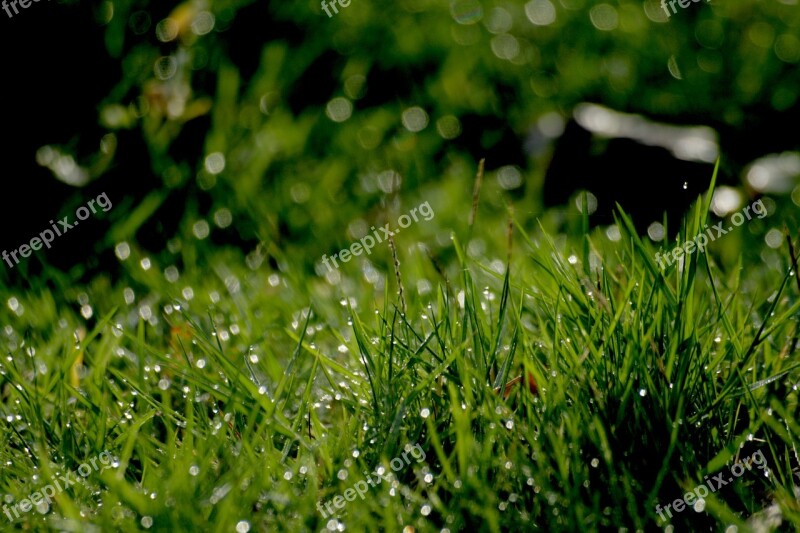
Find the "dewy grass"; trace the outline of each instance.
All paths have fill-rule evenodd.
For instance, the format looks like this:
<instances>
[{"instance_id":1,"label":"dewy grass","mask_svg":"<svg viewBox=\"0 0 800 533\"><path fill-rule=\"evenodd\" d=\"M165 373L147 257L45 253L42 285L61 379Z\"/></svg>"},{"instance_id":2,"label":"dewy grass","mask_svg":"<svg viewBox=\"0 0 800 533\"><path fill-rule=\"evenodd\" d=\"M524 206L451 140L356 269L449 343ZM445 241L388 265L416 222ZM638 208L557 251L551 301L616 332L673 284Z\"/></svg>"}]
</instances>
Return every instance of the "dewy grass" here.
<instances>
[{"instance_id":1,"label":"dewy grass","mask_svg":"<svg viewBox=\"0 0 800 533\"><path fill-rule=\"evenodd\" d=\"M663 509L661 505L656 505L655 511L663 522L667 522L667 517L672 518L674 513L680 513L688 508L700 512L705 508L705 500L709 495L714 493L752 469L756 466L763 471L767 470L766 459L760 449L743 461L734 462L729 471L729 476L724 472L711 476L705 475L704 482L695 487L681 498L665 505Z\"/></svg>"},{"instance_id":2,"label":"dewy grass","mask_svg":"<svg viewBox=\"0 0 800 533\"><path fill-rule=\"evenodd\" d=\"M704 231L696 235L692 240L688 240L682 245L677 246L669 253L665 253L662 258L661 252L656 252L655 257L656 261L661 271L668 265L672 264L674 260L677 264L684 254L688 255L697 251L700 253L705 253L707 245L715 240L724 236L733 231L735 227L740 227L745 221L745 215L747 221L753 220L749 210L752 208L754 213L758 215L757 219L764 219L767 215L766 207L760 198L751 205L747 205L741 212L738 211L733 214L730 221L732 225L728 229L724 229L724 221L718 223L713 225L709 228L707 223L703 228Z\"/></svg>"},{"instance_id":3,"label":"dewy grass","mask_svg":"<svg viewBox=\"0 0 800 533\"><path fill-rule=\"evenodd\" d=\"M3 326L0 330L2 411L0 490L9 509L57 476L53 464L70 470L107 449L118 465L56 495L49 508L19 515L18 525L32 531L58 530L374 531L545 530L550 531L649 530L660 524L655 505L678 499L709 476L760 450L771 474L745 476L708 496L702 512L690 510L667 517L676 531L744 527L755 512L776 505L787 528L800 526L792 477L799 437L796 347L800 301L787 246L754 254L737 240L753 235L756 243L784 210L752 222L723 243L734 257L714 253L687 255L681 268L657 269L653 245L640 239L627 215L619 213L619 239L609 239L604 228L554 236L526 220L515 220L514 250L507 264L506 236L488 208L473 237L462 245L463 226L426 255L407 251L415 241L412 228L397 237L408 311L400 312L389 263L370 266L384 273L379 286L368 269L338 285L299 270L277 244L270 249L278 266L254 265L225 251L206 250L201 269L188 261L179 279L169 279L135 246L122 262L122 280L78 287L55 274L22 292L2 288ZM408 442L418 443L427 460L407 465L336 516L321 516L316 506L346 492L369 469L399 456ZM709 194L689 214L680 229L681 236L696 235L707 222ZM57 302L56 296L94 311L88 320ZM530 376L537 393L520 384L504 389L517 375ZM438 205L436 224L447 218ZM503 205L489 197L481 205Z\"/></svg>"},{"instance_id":4,"label":"dewy grass","mask_svg":"<svg viewBox=\"0 0 800 533\"><path fill-rule=\"evenodd\" d=\"M40 512L46 512L54 501L56 496L74 484L96 471L103 471L113 466L113 459L109 453L104 451L82 464L74 471L68 471L64 474L52 479L52 484L47 484L20 501L18 505L10 506L3 505L2 510L10 522L20 517L20 512L24 514L35 508Z\"/></svg>"},{"instance_id":5,"label":"dewy grass","mask_svg":"<svg viewBox=\"0 0 800 533\"><path fill-rule=\"evenodd\" d=\"M363 501L369 488L380 484L382 480L392 484L393 478L391 473L385 466L379 466L372 474L368 474L364 471L365 479L361 479L354 483L352 487L346 489L343 494L334 496L330 501L317 503L317 509L324 518L336 514L336 510L344 508L347 502L354 501L358 495ZM425 460L426 454L419 444L415 443L413 447L409 445L402 455L394 458L388 463L392 472L399 472L403 467L411 464L409 457L409 453L418 463Z\"/></svg>"}]
</instances>

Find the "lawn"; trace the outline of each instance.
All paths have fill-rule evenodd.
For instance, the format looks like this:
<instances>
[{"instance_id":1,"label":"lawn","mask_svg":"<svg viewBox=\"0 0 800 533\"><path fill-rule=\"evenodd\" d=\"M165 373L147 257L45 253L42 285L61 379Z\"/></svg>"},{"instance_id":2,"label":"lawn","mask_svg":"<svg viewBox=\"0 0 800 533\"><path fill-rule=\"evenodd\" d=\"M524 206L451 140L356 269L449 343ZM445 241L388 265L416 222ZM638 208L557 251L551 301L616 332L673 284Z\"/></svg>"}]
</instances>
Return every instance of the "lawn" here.
<instances>
[{"instance_id":1,"label":"lawn","mask_svg":"<svg viewBox=\"0 0 800 533\"><path fill-rule=\"evenodd\" d=\"M592 3L581 0L405 0L385 5L358 0L334 4L258 2L234 0L164 4L112 0L90 4L68 0L39 4L3 22L4 68L7 109L0 270L0 531L388 531L392 532L523 531L795 531L800 529L800 413L798 406L800 327L800 146L792 132L800 110L800 11L790 2L693 3L665 12L655 0ZM580 130L581 117L594 118L596 131ZM34 34L47 46L21 50Z\"/></svg>"},{"instance_id":2,"label":"lawn","mask_svg":"<svg viewBox=\"0 0 800 533\"><path fill-rule=\"evenodd\" d=\"M800 524L792 488L798 432L796 380L800 283L787 242L766 251L749 246L778 215L757 219L699 253L687 255L661 272L653 256L658 248L638 237L624 212L615 227L588 230L588 216L573 209L585 230L556 238L540 227L524 227L511 210L497 214L508 223L483 226L480 190L472 227L469 197L463 204L461 225L446 246L457 258L444 267L421 235L397 234L394 250L386 242L380 271L348 265L325 276L299 274L277 256L278 269L264 266L259 257L208 248L207 267L175 272L134 251L119 261L124 275L113 285L101 277L87 287L72 287L57 275L39 281L25 293L4 290L2 455L6 521L33 530L134 530L297 531L316 530L459 531L651 529L659 519L657 511L742 459L758 456L766 467L750 464L744 475L670 519L677 530L724 524L742 529L750 516L777 502L785 524ZM707 223L708 193L683 221L676 243L698 233ZM463 246L482 238L497 243L481 253ZM72 471L75 482L54 492L51 482ZM70 308L57 305L54 292L75 303Z\"/></svg>"}]
</instances>

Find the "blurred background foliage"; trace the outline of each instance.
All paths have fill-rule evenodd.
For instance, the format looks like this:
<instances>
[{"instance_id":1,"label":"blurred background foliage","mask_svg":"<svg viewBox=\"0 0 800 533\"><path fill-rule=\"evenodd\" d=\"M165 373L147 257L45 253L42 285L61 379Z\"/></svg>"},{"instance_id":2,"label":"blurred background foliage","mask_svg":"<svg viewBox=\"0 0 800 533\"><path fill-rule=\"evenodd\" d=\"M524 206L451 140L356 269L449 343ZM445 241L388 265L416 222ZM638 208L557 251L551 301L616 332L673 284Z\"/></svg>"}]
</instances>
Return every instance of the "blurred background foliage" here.
<instances>
[{"instance_id":1,"label":"blurred background foliage","mask_svg":"<svg viewBox=\"0 0 800 533\"><path fill-rule=\"evenodd\" d=\"M113 1L40 5L10 20L11 40L24 39L28 24L37 29L45 46L59 49L12 56L12 71L32 73L18 78L31 100L43 97L48 77L70 80L52 98L76 120L28 133L16 163L29 188L61 187L35 214L12 200L5 216L38 233L43 217L72 213L88 193L74 187L108 191L116 206L109 214L108 230L73 238L99 254L89 258L89 271L121 245L178 256L184 268L199 265L198 240L239 247L255 262L296 262L321 273L320 255L332 253L426 199L437 209L436 223L417 230L441 247L449 246L449 232L466 218L477 159L487 159L486 224L503 224L506 201L514 200L519 218L531 228L540 217L548 230L563 230L564 219L543 214L542 187L553 144L577 104L587 101L673 123L710 125L719 133L723 167L720 182L737 185L745 165L763 155L798 148L797 134L800 48L800 11L794 1L698 2L668 17L657 1L592 2L579 0L483 1L405 0L382 5L358 0L329 19L316 1L294 3L189 1L181 4ZM73 60L47 70L36 64L36 55L51 52ZM75 250L65 245L51 257L74 267ZM597 186L615 188L613 175ZM658 198L653 200L654 219L660 218ZM71 39L49 41L67 30ZM28 239L15 233L7 244ZM648 181L648 168L641 168L641 181Z\"/></svg>"}]
</instances>

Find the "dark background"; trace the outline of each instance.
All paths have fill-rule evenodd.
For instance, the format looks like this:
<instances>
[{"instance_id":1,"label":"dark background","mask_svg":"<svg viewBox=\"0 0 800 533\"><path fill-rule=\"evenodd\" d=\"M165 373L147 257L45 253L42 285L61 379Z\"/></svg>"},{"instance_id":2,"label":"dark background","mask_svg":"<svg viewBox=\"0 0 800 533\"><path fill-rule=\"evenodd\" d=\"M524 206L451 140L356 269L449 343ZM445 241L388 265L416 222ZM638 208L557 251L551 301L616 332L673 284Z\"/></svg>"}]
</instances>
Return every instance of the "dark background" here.
<instances>
[{"instance_id":1,"label":"dark background","mask_svg":"<svg viewBox=\"0 0 800 533\"><path fill-rule=\"evenodd\" d=\"M599 140L570 119L579 102L592 102L666 123L709 126L718 131L722 158L720 183L739 186L744 166L763 155L798 149L798 10L788 5L745 2L732 6L694 4L665 21L653 20L653 2L616 2L617 28L601 32L591 3L576 1L571 11L556 4L556 22L542 27L530 23L524 3L453 2L449 8L434 2L408 1L389 6L365 5L329 19L307 2L293 6L229 1L210 8L216 23L210 34L194 35L189 24L201 10L191 3L162 5L115 5L109 22L109 3L38 2L9 20L1 13L6 140L2 148L6 185L0 217L3 249L14 249L104 190L115 208L57 240L44 259L28 260L24 276L35 274L45 262L82 276L114 267L112 247L123 238L157 254L170 239L190 240L193 220L210 219L221 206L233 211L235 224L214 236L218 244L249 248L267 236L313 259L326 251L318 237L328 231L341 236L354 214L336 206L345 203L356 212L370 212L381 205L381 189L364 185L364 178L392 168L403 177L402 190L409 196L432 187L469 192L472 169L479 158L486 158L488 174L512 164L525 178L510 194L531 222L544 207L566 204L577 191L588 188L599 200L593 224L611 224L615 201L630 211L642 229L666 212L672 220L708 185L712 165L680 162L662 147L648 147L627 139ZM36 162L36 152L44 145L57 146L88 168L99 158L101 138L109 133L117 140L113 158L83 189L64 184ZM155 111L174 80L183 77L191 102L212 105L189 121L166 118ZM568 127L559 139L537 137L537 119L552 111L560 114ZM180 54L192 59L169 80L158 80L152 67L157 58ZM426 110L430 121L423 131L413 134L401 126L402 111L414 105ZM145 100L150 107L139 116L129 113L123 125L104 124L100 115L110 106L128 110ZM325 117L327 103L343 95L353 103L352 117L340 124ZM202 167L206 154L216 151L226 154L227 168L210 185ZM161 42L155 26L167 17L185 22L177 39ZM453 139L443 139L435 122L446 115L458 118L462 133ZM510 35L520 50L512 61L496 54ZM291 188L299 183L311 193L300 205L292 196ZM130 216L154 191L156 208ZM275 140L273 153L259 161L265 136ZM359 94L348 94L347 80L362 79ZM670 74L669 61L679 65L682 80ZM9 283L23 273L3 271Z\"/></svg>"}]
</instances>

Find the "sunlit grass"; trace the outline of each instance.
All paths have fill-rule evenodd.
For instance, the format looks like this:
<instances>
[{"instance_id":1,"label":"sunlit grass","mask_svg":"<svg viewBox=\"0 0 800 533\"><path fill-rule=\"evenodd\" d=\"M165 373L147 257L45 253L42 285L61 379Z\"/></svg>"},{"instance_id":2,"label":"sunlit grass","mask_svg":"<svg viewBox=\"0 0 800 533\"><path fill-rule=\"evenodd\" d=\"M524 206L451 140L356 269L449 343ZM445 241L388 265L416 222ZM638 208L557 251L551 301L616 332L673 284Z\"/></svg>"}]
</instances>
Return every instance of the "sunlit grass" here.
<instances>
[{"instance_id":1,"label":"sunlit grass","mask_svg":"<svg viewBox=\"0 0 800 533\"><path fill-rule=\"evenodd\" d=\"M398 254L408 311L402 312L391 262L372 285L350 264L337 285L290 268L274 271L266 264L248 268L242 255L208 250L209 269L183 271L178 282L167 282L159 268L144 269L135 255L123 262L124 278L112 285L102 277L86 288L68 288L56 296L44 281L24 293L3 293L2 438L0 489L14 505L62 473L107 450L117 466L59 493L55 502L12 520L34 530L135 530L300 531L321 529L451 531L647 529L656 525L655 504L672 501L739 457L761 450L768 460L770 476L747 475L707 499L703 513L686 510L672 518L676 530L738 525L776 500L784 506L784 519L800 525L792 490L797 422L797 344L800 291L787 247L780 249L785 267L762 264L744 252L737 268L720 268L713 253L695 254L661 272L653 260L655 247L634 235L631 222L620 213L620 240L609 240L603 228L564 238L515 222L513 236L482 231L512 258L508 264L467 253L456 231L450 250L454 263L443 267L418 250ZM418 442L426 460L412 463L327 519L316 508L350 487ZM686 218L679 234L693 236L704 226L709 200L706 195ZM79 302L70 310L61 300Z\"/></svg>"}]
</instances>

